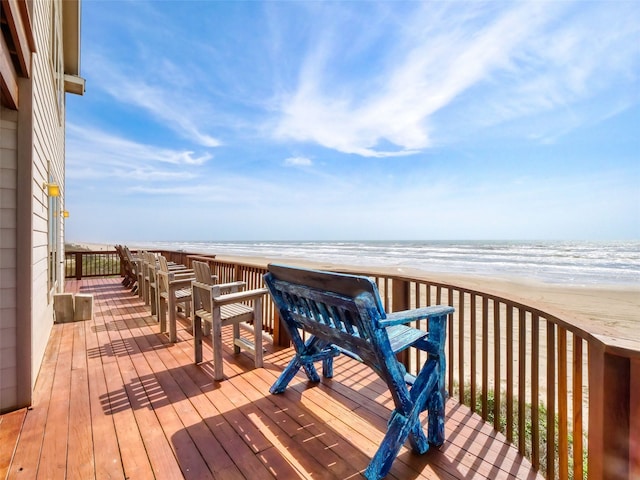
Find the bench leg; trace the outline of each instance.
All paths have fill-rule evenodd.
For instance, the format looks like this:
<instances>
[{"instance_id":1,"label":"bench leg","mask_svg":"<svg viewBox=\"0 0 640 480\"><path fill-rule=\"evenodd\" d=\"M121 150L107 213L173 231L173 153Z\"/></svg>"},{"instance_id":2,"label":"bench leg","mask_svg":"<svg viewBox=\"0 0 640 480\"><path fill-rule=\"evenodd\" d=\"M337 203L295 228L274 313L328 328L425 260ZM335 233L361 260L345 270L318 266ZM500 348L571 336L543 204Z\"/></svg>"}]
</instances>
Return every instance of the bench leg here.
<instances>
[{"instance_id":1,"label":"bench leg","mask_svg":"<svg viewBox=\"0 0 640 480\"><path fill-rule=\"evenodd\" d=\"M381 444L365 472L365 477L369 480L383 478L389 471L402 446L408 438L414 451L419 454L425 453L429 448L429 442L423 431L420 421L420 413L424 411L428 401L434 398L439 386L438 362L428 360L415 382L410 393L413 404L401 406L405 413L404 415L398 411L398 406L392 413L385 436ZM429 411L429 420L431 420L432 411Z\"/></svg>"},{"instance_id":2,"label":"bench leg","mask_svg":"<svg viewBox=\"0 0 640 480\"><path fill-rule=\"evenodd\" d=\"M284 392L289 383L295 376L299 369L304 366L304 369L310 381L314 383L319 383L320 379L313 364L303 365L297 354L290 362L274 384L270 389L270 393L275 394Z\"/></svg>"},{"instance_id":3,"label":"bench leg","mask_svg":"<svg viewBox=\"0 0 640 480\"><path fill-rule=\"evenodd\" d=\"M330 358L325 358L323 361L323 376L326 378L332 378L333 376L333 357L328 357Z\"/></svg>"},{"instance_id":4,"label":"bench leg","mask_svg":"<svg viewBox=\"0 0 640 480\"><path fill-rule=\"evenodd\" d=\"M444 396L441 391L436 391L430 398L427 406L428 412L428 439L430 443L439 446L443 444L445 439L445 419Z\"/></svg>"}]
</instances>

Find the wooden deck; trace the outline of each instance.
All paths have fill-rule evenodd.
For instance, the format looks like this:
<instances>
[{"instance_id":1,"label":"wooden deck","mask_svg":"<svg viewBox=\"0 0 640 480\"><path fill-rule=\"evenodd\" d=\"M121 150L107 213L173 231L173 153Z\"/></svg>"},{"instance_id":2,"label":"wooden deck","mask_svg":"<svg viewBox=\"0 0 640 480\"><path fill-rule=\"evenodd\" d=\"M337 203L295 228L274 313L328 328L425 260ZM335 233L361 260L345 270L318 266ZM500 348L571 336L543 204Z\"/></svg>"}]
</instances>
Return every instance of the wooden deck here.
<instances>
[{"instance_id":1,"label":"wooden deck","mask_svg":"<svg viewBox=\"0 0 640 480\"><path fill-rule=\"evenodd\" d=\"M193 365L192 337L184 320L179 321L178 344L170 344L166 335L158 334L158 325L142 302L121 286L118 279L69 281L66 290L94 294L94 320L54 325L36 387L32 408L0 416L0 478L53 479L127 478L132 479L179 479L360 478L383 436L392 403L383 383L366 367L348 358L336 358L335 377L311 388L300 375L283 395L270 395L267 391L292 356L292 349L266 352L264 369L254 369L252 360L244 354L233 355L228 336L224 338L225 381L213 382L211 363ZM447 402L446 444L419 457L406 448L398 456L388 478L404 479L503 478L536 478L537 474L500 433L452 399ZM209 344L204 351L205 360L213 357Z\"/></svg>"}]
</instances>

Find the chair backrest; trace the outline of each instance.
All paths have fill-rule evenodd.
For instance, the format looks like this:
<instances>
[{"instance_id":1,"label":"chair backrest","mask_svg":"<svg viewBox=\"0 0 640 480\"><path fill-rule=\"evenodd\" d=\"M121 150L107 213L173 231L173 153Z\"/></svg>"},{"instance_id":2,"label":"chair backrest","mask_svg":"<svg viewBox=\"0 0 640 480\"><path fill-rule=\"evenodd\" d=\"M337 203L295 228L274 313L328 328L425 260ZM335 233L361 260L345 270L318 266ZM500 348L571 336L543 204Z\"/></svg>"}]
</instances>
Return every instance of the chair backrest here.
<instances>
[{"instance_id":1,"label":"chair backrest","mask_svg":"<svg viewBox=\"0 0 640 480\"><path fill-rule=\"evenodd\" d=\"M159 264L159 268L157 272L156 278L156 282L158 290L158 294L162 295L169 292L169 284L170 278L167 261L165 257L161 255L157 257Z\"/></svg>"},{"instance_id":2,"label":"chair backrest","mask_svg":"<svg viewBox=\"0 0 640 480\"><path fill-rule=\"evenodd\" d=\"M193 261L192 266L196 277L194 282L192 282L192 296L194 307L194 311L203 310L209 313L212 313L212 304L210 291L207 287L213 283L209 265L205 262Z\"/></svg>"},{"instance_id":3,"label":"chair backrest","mask_svg":"<svg viewBox=\"0 0 640 480\"><path fill-rule=\"evenodd\" d=\"M199 261L192 261L192 266L194 270L197 283L198 282L203 283L211 285L213 284L213 280L210 268L208 263Z\"/></svg>"},{"instance_id":4,"label":"chair backrest","mask_svg":"<svg viewBox=\"0 0 640 480\"><path fill-rule=\"evenodd\" d=\"M265 278L265 282L279 311L281 317L287 325L290 335L294 330L302 329L322 339L355 353L366 361L375 362L380 353L380 342L389 342L386 333L379 325L379 320L387 318L380 299L376 284L367 277L334 273L270 264Z\"/></svg>"},{"instance_id":5,"label":"chair backrest","mask_svg":"<svg viewBox=\"0 0 640 480\"><path fill-rule=\"evenodd\" d=\"M168 263L166 259L167 258L162 255L159 255L158 258L160 269L163 273L164 272L168 273L169 271Z\"/></svg>"}]
</instances>

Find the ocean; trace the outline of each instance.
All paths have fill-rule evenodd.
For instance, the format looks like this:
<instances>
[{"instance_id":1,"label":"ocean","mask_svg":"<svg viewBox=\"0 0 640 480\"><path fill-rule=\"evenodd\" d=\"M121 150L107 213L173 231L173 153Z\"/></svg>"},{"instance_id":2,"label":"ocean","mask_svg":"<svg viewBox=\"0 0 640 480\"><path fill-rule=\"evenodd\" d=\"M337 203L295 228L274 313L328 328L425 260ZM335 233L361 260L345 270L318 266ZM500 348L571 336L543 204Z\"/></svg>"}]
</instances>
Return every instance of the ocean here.
<instances>
[{"instance_id":1,"label":"ocean","mask_svg":"<svg viewBox=\"0 0 640 480\"><path fill-rule=\"evenodd\" d=\"M282 241L186 242L155 242L144 247L223 255L265 257L277 261L285 259L301 259L317 262L359 266L392 267L415 269L436 273L464 274L478 276L484 275L535 280L550 283L570 285L629 285L640 286L640 241L600 242L552 241L347 241L341 242L319 241L286 242Z\"/></svg>"}]
</instances>

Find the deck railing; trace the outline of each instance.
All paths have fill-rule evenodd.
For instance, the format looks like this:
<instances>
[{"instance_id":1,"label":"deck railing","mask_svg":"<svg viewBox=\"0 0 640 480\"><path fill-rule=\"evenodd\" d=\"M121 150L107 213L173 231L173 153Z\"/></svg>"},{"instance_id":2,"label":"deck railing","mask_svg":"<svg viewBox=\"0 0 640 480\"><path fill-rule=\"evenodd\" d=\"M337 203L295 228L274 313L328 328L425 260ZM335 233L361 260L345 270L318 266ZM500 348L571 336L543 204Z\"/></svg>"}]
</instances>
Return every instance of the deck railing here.
<instances>
[{"instance_id":1,"label":"deck railing","mask_svg":"<svg viewBox=\"0 0 640 480\"><path fill-rule=\"evenodd\" d=\"M65 278L75 278L79 280L84 277L114 276L123 274L119 256L116 251L79 251L77 252L65 252Z\"/></svg>"},{"instance_id":2,"label":"deck railing","mask_svg":"<svg viewBox=\"0 0 640 480\"><path fill-rule=\"evenodd\" d=\"M584 319L573 318L495 294L418 278L350 271L373 277L378 285L385 308L389 312L437 304L449 304L457 309L448 320L447 390L450 394L479 414L499 431L548 478L573 479L594 478L633 478L640 473L640 351L617 339L601 334L593 326L585 327ZM187 265L194 259L208 261L219 282L243 280L252 288L262 286L262 277L266 271L265 265L232 262L180 252L163 251L168 260ZM266 301L263 314L265 330L271 334L275 345L288 345L288 338L280 326L272 301ZM423 361L422 352L411 352L402 358L408 371L413 374ZM426 329L426 321L416 327Z\"/></svg>"}]
</instances>

